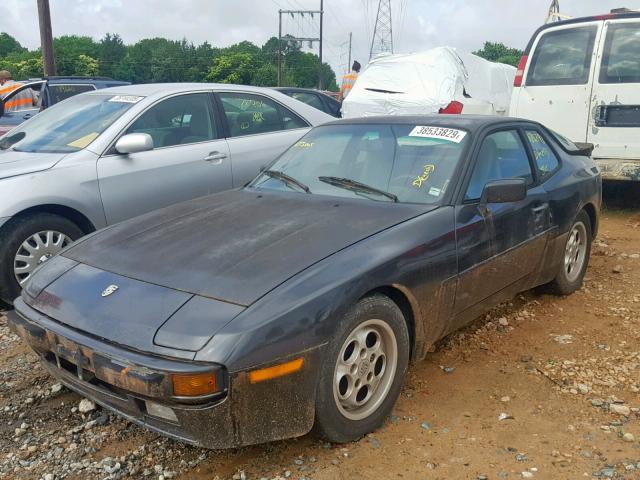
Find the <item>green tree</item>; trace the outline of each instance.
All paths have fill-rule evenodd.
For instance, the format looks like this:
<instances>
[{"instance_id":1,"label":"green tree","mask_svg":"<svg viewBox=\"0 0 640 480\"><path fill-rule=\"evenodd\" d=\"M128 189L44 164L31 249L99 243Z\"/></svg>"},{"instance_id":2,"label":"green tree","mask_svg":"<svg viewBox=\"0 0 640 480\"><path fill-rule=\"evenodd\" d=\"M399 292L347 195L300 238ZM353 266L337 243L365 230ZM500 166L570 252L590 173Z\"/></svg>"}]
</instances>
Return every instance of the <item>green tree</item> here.
<instances>
[{"instance_id":1,"label":"green tree","mask_svg":"<svg viewBox=\"0 0 640 480\"><path fill-rule=\"evenodd\" d=\"M73 75L80 55L86 55L92 58L98 58L99 54L99 44L94 41L91 37L86 36L66 35L54 39L53 43L57 72L60 75Z\"/></svg>"},{"instance_id":2,"label":"green tree","mask_svg":"<svg viewBox=\"0 0 640 480\"><path fill-rule=\"evenodd\" d=\"M98 75L99 71L99 61L96 59L84 54L80 54L76 60L73 73L74 75L85 76L94 76Z\"/></svg>"},{"instance_id":3,"label":"green tree","mask_svg":"<svg viewBox=\"0 0 640 480\"><path fill-rule=\"evenodd\" d=\"M488 41L484 43L483 48L471 53L491 61L508 64L517 67L518 64L523 52L519 49L508 47L502 43L496 42L490 42Z\"/></svg>"},{"instance_id":4,"label":"green tree","mask_svg":"<svg viewBox=\"0 0 640 480\"><path fill-rule=\"evenodd\" d=\"M265 87L275 86L277 83L277 67L269 63L265 63L260 67L256 70L252 76L251 84L257 86L267 86Z\"/></svg>"},{"instance_id":5,"label":"green tree","mask_svg":"<svg viewBox=\"0 0 640 480\"><path fill-rule=\"evenodd\" d=\"M16 39L7 33L1 31L0 36L0 57L6 57L9 53L18 52L22 52L26 50L20 44Z\"/></svg>"},{"instance_id":6,"label":"green tree","mask_svg":"<svg viewBox=\"0 0 640 480\"><path fill-rule=\"evenodd\" d=\"M99 73L101 75L111 77L115 77L120 65L127 53L127 48L119 35L107 33L100 41L98 51Z\"/></svg>"},{"instance_id":7,"label":"green tree","mask_svg":"<svg viewBox=\"0 0 640 480\"><path fill-rule=\"evenodd\" d=\"M227 53L216 56L213 61L205 80L209 82L223 83L242 84L250 85L254 71L256 71L257 63L256 59L252 54L239 52L235 53Z\"/></svg>"}]
</instances>

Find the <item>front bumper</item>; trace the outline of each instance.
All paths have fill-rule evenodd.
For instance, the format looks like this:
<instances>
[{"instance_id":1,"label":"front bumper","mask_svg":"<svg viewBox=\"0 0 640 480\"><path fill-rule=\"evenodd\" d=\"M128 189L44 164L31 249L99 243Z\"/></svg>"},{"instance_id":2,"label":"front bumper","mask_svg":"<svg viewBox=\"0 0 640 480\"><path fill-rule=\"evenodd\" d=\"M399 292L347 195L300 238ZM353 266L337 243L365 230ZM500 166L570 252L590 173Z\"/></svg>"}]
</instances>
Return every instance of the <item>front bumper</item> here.
<instances>
[{"instance_id":1,"label":"front bumper","mask_svg":"<svg viewBox=\"0 0 640 480\"><path fill-rule=\"evenodd\" d=\"M599 158L593 159L598 166L600 168L603 180L617 180L640 181L640 160L621 159Z\"/></svg>"},{"instance_id":2,"label":"front bumper","mask_svg":"<svg viewBox=\"0 0 640 480\"><path fill-rule=\"evenodd\" d=\"M14 311L8 313L9 326L39 355L47 371L71 389L141 426L184 442L208 448L229 448L283 439L303 435L312 428L314 418L315 388L320 356L319 348L296 355L305 357L304 367L294 374L255 384L250 384L247 372L238 372L227 376L223 392L209 399L203 404L191 404L177 401L166 394L163 382L169 372L196 372L204 365L194 362L190 363L136 352L102 341L69 328L29 307L22 299L16 299ZM151 415L146 410L146 400L152 400L172 409L178 421L171 421Z\"/></svg>"}]
</instances>

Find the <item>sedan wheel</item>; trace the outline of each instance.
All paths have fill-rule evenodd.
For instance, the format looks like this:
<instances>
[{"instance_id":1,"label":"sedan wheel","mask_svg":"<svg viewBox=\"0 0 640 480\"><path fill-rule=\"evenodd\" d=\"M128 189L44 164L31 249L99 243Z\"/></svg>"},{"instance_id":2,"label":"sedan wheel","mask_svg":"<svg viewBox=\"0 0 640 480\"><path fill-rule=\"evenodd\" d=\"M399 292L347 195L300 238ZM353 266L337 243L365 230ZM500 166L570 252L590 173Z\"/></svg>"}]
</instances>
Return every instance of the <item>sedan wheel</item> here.
<instances>
[{"instance_id":1,"label":"sedan wheel","mask_svg":"<svg viewBox=\"0 0 640 480\"><path fill-rule=\"evenodd\" d=\"M14 263L14 274L18 283L22 285L28 280L35 269L50 258L58 253L72 241L68 236L63 233L56 231L48 230L35 233L24 241L19 248L15 256Z\"/></svg>"},{"instance_id":2,"label":"sedan wheel","mask_svg":"<svg viewBox=\"0 0 640 480\"><path fill-rule=\"evenodd\" d=\"M324 439L334 442L346 442L355 440L379 427L390 413L400 391L409 360L409 337L406 320L398 307L389 297L377 294L363 299L351 308L336 327L336 333L327 346L316 395L315 428Z\"/></svg>"}]
</instances>

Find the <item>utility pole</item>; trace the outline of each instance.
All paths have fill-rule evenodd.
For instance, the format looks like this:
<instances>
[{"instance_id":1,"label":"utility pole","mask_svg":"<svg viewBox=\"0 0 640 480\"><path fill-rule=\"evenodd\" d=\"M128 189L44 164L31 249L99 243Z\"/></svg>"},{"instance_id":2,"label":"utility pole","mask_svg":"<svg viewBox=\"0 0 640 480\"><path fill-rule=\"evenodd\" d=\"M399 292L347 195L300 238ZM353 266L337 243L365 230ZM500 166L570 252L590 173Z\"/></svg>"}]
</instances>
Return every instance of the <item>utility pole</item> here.
<instances>
[{"instance_id":1,"label":"utility pole","mask_svg":"<svg viewBox=\"0 0 640 480\"><path fill-rule=\"evenodd\" d=\"M352 44L352 32L350 32L349 35L349 49L348 58L347 71L350 71L351 65Z\"/></svg>"},{"instance_id":2,"label":"utility pole","mask_svg":"<svg viewBox=\"0 0 640 480\"><path fill-rule=\"evenodd\" d=\"M393 53L393 37L392 28L391 5L391 0L379 0L375 26L371 44L370 55L369 59L381 53Z\"/></svg>"},{"instance_id":3,"label":"utility pole","mask_svg":"<svg viewBox=\"0 0 640 480\"><path fill-rule=\"evenodd\" d=\"M44 76L52 76L56 74L53 46L53 41L51 23L49 0L37 0L38 13L39 19L39 24L41 43L41 47L43 58Z\"/></svg>"},{"instance_id":4,"label":"utility pole","mask_svg":"<svg viewBox=\"0 0 640 480\"><path fill-rule=\"evenodd\" d=\"M323 0L320 0L320 14L319 47L319 90L323 90L323 29Z\"/></svg>"},{"instance_id":5,"label":"utility pole","mask_svg":"<svg viewBox=\"0 0 640 480\"><path fill-rule=\"evenodd\" d=\"M279 13L279 24L278 47L278 57L277 80L277 87L283 86L281 84L281 72L282 50L282 11L280 8Z\"/></svg>"},{"instance_id":6,"label":"utility pole","mask_svg":"<svg viewBox=\"0 0 640 480\"><path fill-rule=\"evenodd\" d=\"M299 16L303 17L306 15L310 15L314 19L315 14L319 14L320 28L319 37L294 37L290 35L285 35L286 42L300 42L301 45L304 42L308 42L310 49L314 42L319 42L319 57L320 61L319 74L319 87L322 88L323 81L322 66L323 14L323 0L320 1L320 10L279 10L279 25L278 48L278 86L282 86L281 84L283 79L282 68L282 32L283 28L282 23L282 15L288 15L292 18Z\"/></svg>"}]
</instances>

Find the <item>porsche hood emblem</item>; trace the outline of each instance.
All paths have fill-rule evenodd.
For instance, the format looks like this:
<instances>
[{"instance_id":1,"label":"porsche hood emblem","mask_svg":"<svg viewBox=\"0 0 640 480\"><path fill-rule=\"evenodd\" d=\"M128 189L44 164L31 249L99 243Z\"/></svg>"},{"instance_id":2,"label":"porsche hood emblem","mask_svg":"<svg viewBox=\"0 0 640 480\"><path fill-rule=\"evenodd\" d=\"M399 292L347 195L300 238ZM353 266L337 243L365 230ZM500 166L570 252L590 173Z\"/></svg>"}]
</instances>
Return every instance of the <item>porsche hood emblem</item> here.
<instances>
[{"instance_id":1,"label":"porsche hood emblem","mask_svg":"<svg viewBox=\"0 0 640 480\"><path fill-rule=\"evenodd\" d=\"M116 292L119 288L117 285L109 285L106 289L102 291L101 295L102 297L106 297L111 295Z\"/></svg>"}]
</instances>

